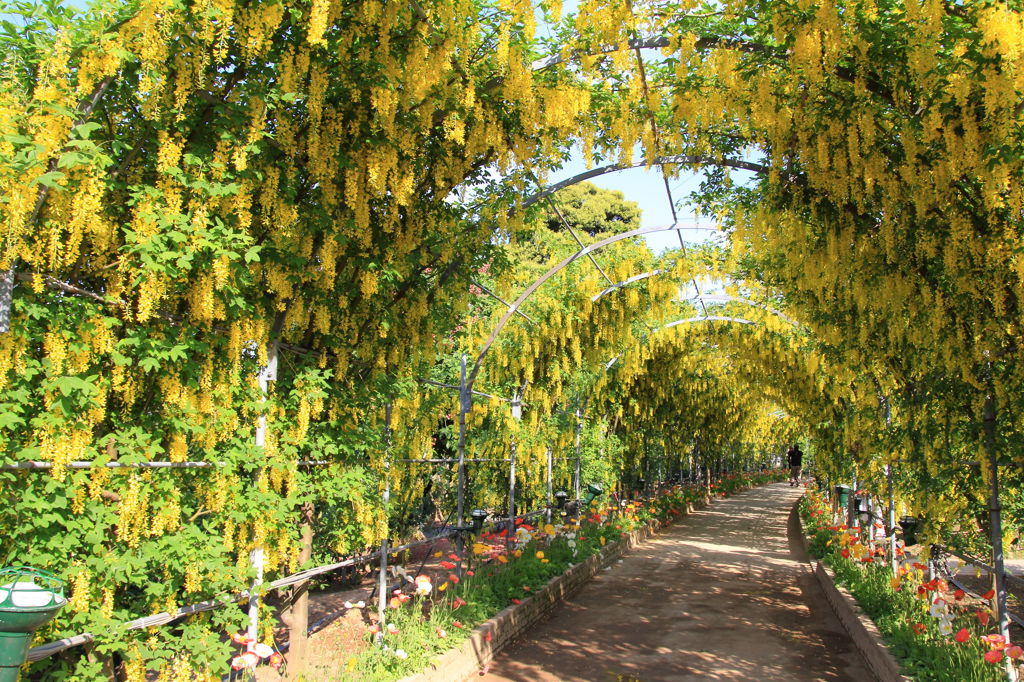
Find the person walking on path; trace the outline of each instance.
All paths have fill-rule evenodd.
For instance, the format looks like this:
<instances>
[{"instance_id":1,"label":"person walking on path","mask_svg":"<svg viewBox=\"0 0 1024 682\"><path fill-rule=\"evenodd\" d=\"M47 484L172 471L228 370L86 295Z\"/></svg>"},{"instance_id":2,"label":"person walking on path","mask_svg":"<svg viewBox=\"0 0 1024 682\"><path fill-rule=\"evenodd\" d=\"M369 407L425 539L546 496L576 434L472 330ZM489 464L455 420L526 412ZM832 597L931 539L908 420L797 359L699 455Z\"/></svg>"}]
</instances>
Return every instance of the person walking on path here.
<instances>
[{"instance_id":1,"label":"person walking on path","mask_svg":"<svg viewBox=\"0 0 1024 682\"><path fill-rule=\"evenodd\" d=\"M794 444L787 452L789 466L791 470L790 483L791 487L799 486L800 481L803 453L799 448L799 444Z\"/></svg>"}]
</instances>

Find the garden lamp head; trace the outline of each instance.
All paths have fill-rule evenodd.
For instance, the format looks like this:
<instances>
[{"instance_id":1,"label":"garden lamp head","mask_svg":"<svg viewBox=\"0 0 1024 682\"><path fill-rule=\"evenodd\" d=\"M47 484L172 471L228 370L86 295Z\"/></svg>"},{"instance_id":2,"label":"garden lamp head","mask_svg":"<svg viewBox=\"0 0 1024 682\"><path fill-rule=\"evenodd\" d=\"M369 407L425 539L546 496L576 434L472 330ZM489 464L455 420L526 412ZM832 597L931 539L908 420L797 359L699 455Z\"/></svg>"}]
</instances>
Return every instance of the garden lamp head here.
<instances>
[{"instance_id":1,"label":"garden lamp head","mask_svg":"<svg viewBox=\"0 0 1024 682\"><path fill-rule=\"evenodd\" d=\"M482 529L484 520L487 518L488 514L485 510L479 509L474 509L469 513L472 520L472 527L474 535L479 535Z\"/></svg>"},{"instance_id":2,"label":"garden lamp head","mask_svg":"<svg viewBox=\"0 0 1024 682\"><path fill-rule=\"evenodd\" d=\"M64 582L46 571L25 567L0 568L0 682L16 682L20 668L25 661L34 632L52 619L67 601L64 595Z\"/></svg>"},{"instance_id":3,"label":"garden lamp head","mask_svg":"<svg viewBox=\"0 0 1024 682\"><path fill-rule=\"evenodd\" d=\"M596 497L600 496L603 492L603 488L600 484L594 483L589 484L587 489L588 491L586 502L587 506L592 503Z\"/></svg>"},{"instance_id":4,"label":"garden lamp head","mask_svg":"<svg viewBox=\"0 0 1024 682\"><path fill-rule=\"evenodd\" d=\"M565 506L566 502L568 498L568 493L564 491L559 491L554 494L558 510L563 510Z\"/></svg>"},{"instance_id":5,"label":"garden lamp head","mask_svg":"<svg viewBox=\"0 0 1024 682\"><path fill-rule=\"evenodd\" d=\"M922 520L912 516L902 516L899 522L899 524L903 532L904 543L908 546L917 544L916 535Z\"/></svg>"}]
</instances>

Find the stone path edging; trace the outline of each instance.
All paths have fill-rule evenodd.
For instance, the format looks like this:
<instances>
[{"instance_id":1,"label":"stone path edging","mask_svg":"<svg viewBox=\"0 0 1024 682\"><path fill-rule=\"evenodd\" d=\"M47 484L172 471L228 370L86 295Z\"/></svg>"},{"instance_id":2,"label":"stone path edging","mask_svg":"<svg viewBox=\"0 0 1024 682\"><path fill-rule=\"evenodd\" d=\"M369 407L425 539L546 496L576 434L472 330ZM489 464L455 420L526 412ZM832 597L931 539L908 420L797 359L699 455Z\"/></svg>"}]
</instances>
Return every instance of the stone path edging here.
<instances>
[{"instance_id":1,"label":"stone path edging","mask_svg":"<svg viewBox=\"0 0 1024 682\"><path fill-rule=\"evenodd\" d=\"M501 651L526 630L541 620L562 603L578 591L602 569L659 530L659 522L651 521L644 526L628 534L559 576L554 577L531 597L516 605L509 606L474 629L469 638L460 645L444 654L428 669L404 678L398 682L451 682L475 676ZM695 505L688 505L686 512L678 515L673 522L696 510L706 508L711 500ZM746 489L740 487L733 494Z\"/></svg>"},{"instance_id":2,"label":"stone path edging","mask_svg":"<svg viewBox=\"0 0 1024 682\"><path fill-rule=\"evenodd\" d=\"M898 661L889 649L875 623L861 608L851 593L845 588L837 584L833 571L819 560L809 559L807 565L809 571L815 576L836 616L849 635L854 645L869 668L879 682L912 682L912 678L902 675ZM808 541L801 516L797 513L800 524L800 540L809 558Z\"/></svg>"}]
</instances>

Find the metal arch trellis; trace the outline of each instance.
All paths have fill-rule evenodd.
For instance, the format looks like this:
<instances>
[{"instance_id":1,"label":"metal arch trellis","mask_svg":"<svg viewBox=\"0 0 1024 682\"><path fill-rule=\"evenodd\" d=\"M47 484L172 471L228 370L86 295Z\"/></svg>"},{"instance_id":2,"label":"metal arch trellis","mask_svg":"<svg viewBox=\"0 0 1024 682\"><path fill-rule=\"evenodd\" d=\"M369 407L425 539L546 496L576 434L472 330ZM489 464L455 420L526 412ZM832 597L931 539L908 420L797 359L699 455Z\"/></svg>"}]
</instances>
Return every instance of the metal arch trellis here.
<instances>
[{"instance_id":1,"label":"metal arch trellis","mask_svg":"<svg viewBox=\"0 0 1024 682\"><path fill-rule=\"evenodd\" d=\"M593 244L583 247L554 266L537 278L512 304L496 325L480 350L467 377L463 390L471 392L484 360L497 337L520 307L549 279L575 261L604 247L623 240L659 232L676 231L683 228L673 225L637 229L609 236Z\"/></svg>"},{"instance_id":2,"label":"metal arch trellis","mask_svg":"<svg viewBox=\"0 0 1024 682\"><path fill-rule=\"evenodd\" d=\"M805 327L780 311L766 304L743 297L723 294L705 294L701 296L701 301L725 303L733 302L740 303L761 309L771 314L795 328L801 329L805 329Z\"/></svg>"},{"instance_id":3,"label":"metal arch trellis","mask_svg":"<svg viewBox=\"0 0 1024 682\"><path fill-rule=\"evenodd\" d=\"M677 220L673 225L649 228L640 228L611 236L585 247L568 225L549 196L553 191L572 182L542 192L562 221L567 226L581 248L541 275L511 304L500 300L508 309L494 328L475 359L472 369L467 374L466 357L462 357L459 386L458 449L457 465L458 489L457 523L461 527L464 523L464 499L466 452L466 427L465 418L471 408L473 395L478 394L473 388L484 360L497 337L514 315L521 314L520 308L547 280L583 256L587 256L598 271L608 279L606 275L591 254L606 246L629 238L665 231L676 231L685 253L685 245L682 239ZM689 322L706 321L726 321L747 324L755 324L743 318L708 315L703 303L702 294L693 279L696 294L705 312L704 316L675 321L660 328L668 328ZM617 283L609 281L610 287L593 297L593 302L605 295L637 281L662 273L661 269L637 275ZM764 309L794 326L798 324L780 312L751 300L738 297L715 296L715 300L740 302ZM579 431L582 418L581 412L577 409L576 468L574 487L579 498L579 466L580 454ZM515 418L519 416L519 392L512 400L502 399L512 404ZM666 181L666 189L674 217L675 211L670 189ZM514 455L510 460L510 477L514 475ZM615 363L615 358L604 367L606 371ZM510 480L510 493L514 494L514 482ZM457 388L445 384L445 388ZM510 511L514 504L510 499Z\"/></svg>"},{"instance_id":4,"label":"metal arch trellis","mask_svg":"<svg viewBox=\"0 0 1024 682\"><path fill-rule=\"evenodd\" d=\"M647 338L656 333L663 330L690 323L720 321L748 325L754 325L758 323L744 318L725 316L706 315L676 320L656 328L651 331ZM617 355L607 362L604 367L605 371L610 370L617 362L621 357L621 355Z\"/></svg>"},{"instance_id":5,"label":"metal arch trellis","mask_svg":"<svg viewBox=\"0 0 1024 682\"><path fill-rule=\"evenodd\" d=\"M465 458L465 410L471 403L473 395L510 402L515 409L521 406L519 395L511 399L472 390L464 369L459 386L426 380L419 380L423 384L446 389L460 390L460 455L458 459L422 460L428 464L459 463L459 527L464 524L465 463L481 461L511 462L511 458L488 460ZM558 271L585 254L609 244L644 234L683 229L674 226L636 230L612 236L596 244L583 248L544 276L513 304L500 300L509 310L495 331L494 337L513 314L519 314L533 324L533 320L519 311L519 306L545 281ZM159 619L141 619L138 627L157 625L170 622L188 614L221 606L226 602L217 599L182 609L173 614L159 614ZM30 656L34 661L65 649L92 641L91 633L85 634L36 648ZM269 584L269 588L278 588L304 581L313 575L356 563L361 559L355 558L287 577ZM144 468L199 468L221 466L221 462L144 462L129 465L111 461L106 467L129 466ZM77 295L85 295L108 304L119 303L54 280L47 284ZM379 556L381 561L381 576L384 574L388 554L405 547L390 548L386 539L379 550L363 560ZM45 462L24 462L13 465L2 465L2 469L45 469L53 464ZM547 510L549 514L552 503L551 471L553 458L549 447L547 481ZM580 485L579 461L580 457L579 433L577 433L576 463L573 485L577 499ZM301 352L310 352L278 341L271 344L272 348ZM665 327L691 322L733 318L708 317L674 321ZM509 519L514 519L514 481L510 479ZM240 593L241 598L250 600L250 607L258 600L256 589ZM635 277L620 283L604 292L608 293L646 277ZM299 461L299 466L316 466L330 463L322 460ZM70 468L88 468L94 466L94 462L73 462ZM420 463L420 460L397 459L394 463ZM577 432L582 418L582 411L577 411ZM486 352L486 347L477 360L476 371ZM736 317L734 321L751 323ZM254 617L250 622L250 627L256 624ZM136 620L127 625L134 628ZM510 466L510 477L515 474ZM259 580L253 587L258 588ZM491 292L485 292L496 298Z\"/></svg>"},{"instance_id":6,"label":"metal arch trellis","mask_svg":"<svg viewBox=\"0 0 1024 682\"><path fill-rule=\"evenodd\" d=\"M422 383L448 389L458 389L460 395L458 476L459 480L458 523L463 526L463 495L465 487L465 441L465 416L475 394L490 398L496 397L472 389L482 361L495 337L505 325L512 314L518 314L532 324L537 324L519 309L523 301L555 272L585 254L613 288L617 288L590 253L602 246L635 236L662 231L677 230L681 248L686 249L678 227L678 219L664 167L664 163L727 165L755 172L764 172L766 167L742 161L683 156L670 157L659 157L656 161L662 171L666 191L675 222L671 227L640 230L615 236L595 245L585 247L569 225L550 197L552 193L563 186L605 173L623 169L625 167L605 167L544 190L523 205L529 205L540 198L545 198L582 248L559 267L542 278L522 297L513 304L508 303L483 286L475 282L473 284L509 309L478 358L467 381L465 357L462 364L461 380L459 387L421 379ZM275 380L274 371L278 349L303 354L312 353L309 349L295 347L280 340L277 333L271 333L268 366L261 369L260 378L262 393L267 395L267 382ZM76 295L89 297L106 304L124 305L124 301L112 300L105 296L90 292L52 278L46 278L48 286ZM146 462L135 465L140 467L195 468L223 465L219 462ZM250 634L255 630L257 617L254 612L258 604L257 588L262 581L262 575L258 575L251 592L242 596L248 597L250 610ZM3 312L9 310L14 273L13 267L6 275L0 296ZM646 78L640 48L651 46L643 41L631 41L631 47L636 50L639 66L646 90ZM49 463L43 462L24 462L12 467L4 466L0 468L17 468L44 469ZM389 542L385 540L379 552L381 559L381 579L383 581ZM261 447L266 424L262 420L257 424L256 445ZM577 424L577 454L575 487L578 495L579 485L579 424ZM549 448L548 457L548 506L550 514L551 498L551 453ZM519 417L520 395L519 391L513 399L497 398L512 403L515 416ZM390 442L390 405L388 405L385 429L387 435L385 440ZM255 555L252 559L258 574L262 574L262 558ZM513 514L514 478L510 482L510 519ZM329 463L325 461L303 461L299 466L315 466ZM93 462L74 462L71 468L85 468L93 466ZM421 20L424 15L414 0L409 0ZM514 455L508 460L495 460L511 462L510 476L514 476ZM385 453L385 470L389 467L392 459L389 453ZM0 319L0 331L7 331L6 319ZM535 65L538 70L550 66L553 62ZM694 279L694 288L699 298L700 292ZM83 643L68 641L65 646ZM220 604L211 603L208 608L215 608ZM115 462L105 466L122 466ZM577 420L583 418L578 409ZM652 120L652 125L657 133L656 123ZM385 503L388 495L387 488L384 494ZM41 657L53 652L40 653ZM0 314L0 318L6 318L6 314ZM271 587L280 586L272 582Z\"/></svg>"},{"instance_id":7,"label":"metal arch trellis","mask_svg":"<svg viewBox=\"0 0 1024 682\"><path fill-rule=\"evenodd\" d=\"M467 381L464 357L460 387L424 380L422 383L448 389L457 389L460 393L460 454L459 461L460 493L464 490L465 484L464 463L469 461L464 458L465 409L470 405L474 394L491 398L495 397L488 394L474 391L472 387L477 377L481 363L494 338L512 314L517 314L535 324L530 318L520 311L519 307L532 291L528 292L523 298L510 305L482 286L474 283L477 287L509 308L508 314L503 318L494 334L480 354ZM580 242L581 250L562 265L564 267L584 254L593 261L592 252L601 246L635 236L662 231L676 230L680 240L680 246L685 250L672 198L664 170L664 163L727 165L755 172L767 170L762 166L740 161L681 156L660 158L654 161L661 167L666 190L673 213L674 223L671 227L640 230L616 236L599 244L585 247ZM226 602L212 601L191 607L190 612L183 609L173 614L159 614L148 619L140 619L129 624L132 629L138 629L166 623L189 613L215 608ZM222 466L222 462L145 462L130 464L124 464L117 462L109 462L102 465L108 467L133 466L141 467L190 468ZM339 566L352 565L357 559L350 559L340 563L314 570L301 572L288 578L269 583L269 588L282 587L306 580L317 572L324 572ZM120 301L113 301L107 297L80 289L70 284L64 283L48 278L50 286L78 295L86 296L107 304L124 304ZM9 305L0 307L0 331L6 331L5 311L9 310L10 290L14 275L13 268L5 274L5 281L0 283L0 297ZM642 41L630 41L630 47L636 50L646 91L646 77L643 72L643 61L639 52L642 47L650 47L665 41L662 37L657 39ZM287 344L275 338L278 334L271 334L272 358L276 358L277 349L300 353L308 353L312 351ZM275 380L272 374L273 359L261 372L261 386L265 396L267 392L267 382ZM251 608L258 598L259 580L248 593L244 592L236 597L249 600ZM573 180L567 184L615 170L621 170L621 167L606 167ZM87 632L82 641L73 641L75 637L57 644L56 650L83 643L92 637ZM731 319L704 315L706 317L675 321L666 327L689 322ZM388 541L385 540L379 552L382 561L381 580L385 578L384 566L388 555ZM50 463L40 462L22 462L13 468L45 468ZM549 448L548 455L548 505L550 513L551 499L551 453ZM388 404L385 423L386 441L390 442L391 410ZM408 0L420 20L426 19L425 13L415 0ZM542 195L524 205L529 205L540 198L546 198L551 201L550 194L561 187L555 186L542 191ZM41 646L32 658L37 659L56 652ZM263 433L267 425L263 422L257 425L257 445L261 446ZM577 430L577 479L575 483L578 498L579 480L579 434ZM513 404L513 411L519 407L519 391L513 399L498 398ZM91 462L73 462L70 468L84 468L95 465ZM329 463L325 461L302 461L299 466L315 466ZM385 470L393 461L398 462L407 460L392 460L389 454L385 454ZM463 525L462 500L460 496L459 505L459 525ZM544 64L536 65L536 69L545 68L553 64L552 60L547 60ZM256 620L254 615L250 621L251 632L256 626ZM510 493L510 499L514 494L514 478L510 483L513 487ZM594 260L595 267L608 279L606 275ZM621 284L625 286L632 281L639 281L640 277ZM545 281L558 270L543 277ZM700 291L694 281L694 286L700 298ZM514 510L510 505L510 516ZM742 321L738 317L732 321ZM533 289L540 286L541 280ZM581 418L580 410L576 417ZM390 444L385 448L390 450ZM392 548L393 551L402 548Z\"/></svg>"},{"instance_id":8,"label":"metal arch trellis","mask_svg":"<svg viewBox=\"0 0 1024 682\"><path fill-rule=\"evenodd\" d=\"M746 298L737 296L720 294L701 294L684 300L692 300L697 298L702 302L712 302L723 303L736 302L759 308L768 312L794 327L803 327L800 324L780 311L765 304ZM666 274L667 270L657 269L651 271L640 273L614 284L591 297L591 301L595 302L607 295L636 282L662 274Z\"/></svg>"},{"instance_id":9,"label":"metal arch trellis","mask_svg":"<svg viewBox=\"0 0 1024 682\"><path fill-rule=\"evenodd\" d=\"M604 174L639 168L645 168L655 165L661 166L668 165L686 165L690 166L705 165L713 165L724 166L759 174L767 173L769 169L764 165L738 159L718 159L703 156L682 154L679 155L658 156L654 158L630 164L611 164L588 170L553 184L523 199L519 208L527 208L561 189Z\"/></svg>"}]
</instances>

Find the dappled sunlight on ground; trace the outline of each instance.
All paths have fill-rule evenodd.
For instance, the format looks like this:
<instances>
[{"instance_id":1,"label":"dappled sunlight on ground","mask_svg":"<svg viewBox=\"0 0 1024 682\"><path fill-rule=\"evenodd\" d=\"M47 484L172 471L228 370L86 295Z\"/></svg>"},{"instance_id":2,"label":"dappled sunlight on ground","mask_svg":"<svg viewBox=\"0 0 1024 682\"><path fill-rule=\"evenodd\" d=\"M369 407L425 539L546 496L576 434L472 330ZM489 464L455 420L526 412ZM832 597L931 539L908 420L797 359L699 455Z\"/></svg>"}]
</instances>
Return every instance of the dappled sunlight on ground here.
<instances>
[{"instance_id":1,"label":"dappled sunlight on ground","mask_svg":"<svg viewBox=\"0 0 1024 682\"><path fill-rule=\"evenodd\" d=\"M787 522L799 491L778 483L715 502L713 508L695 513L651 540L598 576L553 616L493 662L487 681L620 680L823 680L834 681L871 679L796 552L787 539Z\"/></svg>"}]
</instances>

